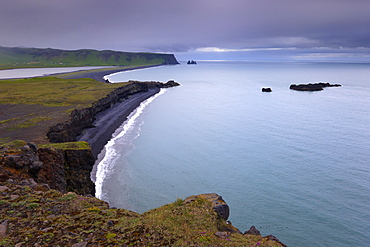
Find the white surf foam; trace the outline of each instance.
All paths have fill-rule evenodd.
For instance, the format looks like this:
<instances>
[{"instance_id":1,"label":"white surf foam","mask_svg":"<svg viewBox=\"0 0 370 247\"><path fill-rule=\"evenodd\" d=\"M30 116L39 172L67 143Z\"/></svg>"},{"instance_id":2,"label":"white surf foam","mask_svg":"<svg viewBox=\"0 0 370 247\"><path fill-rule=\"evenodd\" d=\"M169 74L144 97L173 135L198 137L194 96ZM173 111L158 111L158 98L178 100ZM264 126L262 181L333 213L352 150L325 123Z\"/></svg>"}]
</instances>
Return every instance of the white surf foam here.
<instances>
[{"instance_id":1,"label":"white surf foam","mask_svg":"<svg viewBox=\"0 0 370 247\"><path fill-rule=\"evenodd\" d=\"M114 147L118 140L122 138L137 124L137 120L147 106L156 98L164 93L167 89L161 89L160 92L149 98L141 103L139 107L134 110L129 116L127 120L118 128L112 136L112 139L106 144L102 153L103 157L99 157L97 161L97 165L95 181L95 190L96 188L95 196L102 200L107 200L104 195L104 182L114 170L113 164L115 163L114 160L117 159L118 155Z\"/></svg>"}]
</instances>

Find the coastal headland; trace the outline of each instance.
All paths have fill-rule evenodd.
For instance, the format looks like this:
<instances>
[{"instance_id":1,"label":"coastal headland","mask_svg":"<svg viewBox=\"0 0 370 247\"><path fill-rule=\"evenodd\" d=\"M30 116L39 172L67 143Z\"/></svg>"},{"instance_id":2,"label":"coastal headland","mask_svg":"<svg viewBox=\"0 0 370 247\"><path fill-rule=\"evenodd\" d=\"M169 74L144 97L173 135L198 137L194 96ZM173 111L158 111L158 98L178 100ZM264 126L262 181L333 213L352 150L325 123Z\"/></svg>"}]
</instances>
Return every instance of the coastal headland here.
<instances>
[{"instance_id":1,"label":"coastal headland","mask_svg":"<svg viewBox=\"0 0 370 247\"><path fill-rule=\"evenodd\" d=\"M154 82L129 82L115 85L86 78L90 72L90 77L105 75L107 71L91 72L85 71L83 77L64 76L22 79L1 81L6 95L0 105L0 127L2 132L0 151L0 242L0 246L147 246L151 245L158 246L285 246L275 237L271 235L263 237L254 227L243 233L228 222L229 208L225 201L218 195L213 193L194 196L140 214L122 209L113 209L105 202L93 197L95 189L90 177L96 156L104 146L115 130L142 101L158 93L160 88L177 86L177 82L171 81L166 83ZM15 96L6 87L10 85L18 89L19 94ZM88 96L80 91L89 92Z\"/></svg>"}]
</instances>

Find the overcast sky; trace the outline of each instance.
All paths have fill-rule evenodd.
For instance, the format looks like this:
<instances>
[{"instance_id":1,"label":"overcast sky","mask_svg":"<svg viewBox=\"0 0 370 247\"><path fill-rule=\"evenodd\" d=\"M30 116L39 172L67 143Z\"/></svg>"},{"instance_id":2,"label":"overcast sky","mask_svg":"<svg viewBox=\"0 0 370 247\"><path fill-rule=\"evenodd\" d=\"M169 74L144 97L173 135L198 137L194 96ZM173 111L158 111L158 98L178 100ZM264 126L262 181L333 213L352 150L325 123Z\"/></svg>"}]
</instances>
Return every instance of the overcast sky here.
<instances>
[{"instance_id":1,"label":"overcast sky","mask_svg":"<svg viewBox=\"0 0 370 247\"><path fill-rule=\"evenodd\" d=\"M347 60L370 61L370 0L364 0L0 0L0 46L18 46L43 48L78 49L86 48L104 50L159 52L173 53L181 59L255 59L266 60L270 59L319 60Z\"/></svg>"}]
</instances>

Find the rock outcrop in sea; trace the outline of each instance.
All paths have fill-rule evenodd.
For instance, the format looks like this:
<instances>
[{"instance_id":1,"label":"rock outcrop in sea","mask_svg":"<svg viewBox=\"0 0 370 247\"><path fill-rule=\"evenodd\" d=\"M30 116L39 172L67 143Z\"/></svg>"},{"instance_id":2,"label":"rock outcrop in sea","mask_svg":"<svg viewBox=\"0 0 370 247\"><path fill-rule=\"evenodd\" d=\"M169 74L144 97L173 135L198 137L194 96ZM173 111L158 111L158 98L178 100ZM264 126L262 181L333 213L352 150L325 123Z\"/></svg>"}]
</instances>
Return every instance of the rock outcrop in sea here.
<instances>
[{"instance_id":1,"label":"rock outcrop in sea","mask_svg":"<svg viewBox=\"0 0 370 247\"><path fill-rule=\"evenodd\" d=\"M341 85L339 84L335 84L325 83L319 82L321 83L298 84L299 85L294 84L290 85L290 89L300 91L320 91L324 89L326 87L341 87Z\"/></svg>"}]
</instances>

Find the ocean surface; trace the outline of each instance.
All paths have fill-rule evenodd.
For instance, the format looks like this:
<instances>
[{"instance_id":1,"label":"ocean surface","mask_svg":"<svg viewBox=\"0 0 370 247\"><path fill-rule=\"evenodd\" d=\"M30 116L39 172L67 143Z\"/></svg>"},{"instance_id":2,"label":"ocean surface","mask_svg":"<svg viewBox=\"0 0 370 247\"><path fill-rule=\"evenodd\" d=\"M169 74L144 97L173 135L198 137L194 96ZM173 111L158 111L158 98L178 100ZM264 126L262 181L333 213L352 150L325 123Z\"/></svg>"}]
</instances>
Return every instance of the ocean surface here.
<instances>
[{"instance_id":1,"label":"ocean surface","mask_svg":"<svg viewBox=\"0 0 370 247\"><path fill-rule=\"evenodd\" d=\"M199 61L197 65L185 65L168 66L118 73L110 76L109 80L115 82L131 80L164 81L175 80L183 86L168 89L145 103L118 129L100 157L97 169L97 196L109 202L111 206L132 210L140 213L191 195L215 192L222 196L231 208L230 221L243 232L253 225L264 235L272 234L289 246L370 246L370 64L332 63ZM325 82L342 84L342 87L328 88L318 92L302 92L289 90L290 84ZM272 87L273 93L260 92L262 87Z\"/></svg>"}]
</instances>

